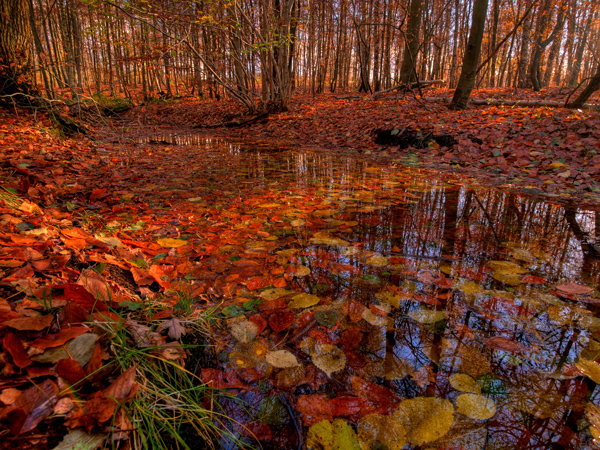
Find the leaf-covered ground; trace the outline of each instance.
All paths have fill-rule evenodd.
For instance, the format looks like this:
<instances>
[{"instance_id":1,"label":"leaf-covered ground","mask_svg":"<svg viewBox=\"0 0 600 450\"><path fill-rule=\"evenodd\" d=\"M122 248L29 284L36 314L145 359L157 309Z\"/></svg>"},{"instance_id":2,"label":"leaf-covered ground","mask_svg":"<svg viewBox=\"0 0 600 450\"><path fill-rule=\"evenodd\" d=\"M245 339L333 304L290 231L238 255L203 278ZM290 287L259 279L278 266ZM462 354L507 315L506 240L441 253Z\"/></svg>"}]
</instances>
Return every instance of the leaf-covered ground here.
<instances>
[{"instance_id":1,"label":"leaf-covered ground","mask_svg":"<svg viewBox=\"0 0 600 450\"><path fill-rule=\"evenodd\" d=\"M473 175L490 184L522 189L530 193L545 193L555 198L577 196L587 203L598 202L600 163L600 112L540 107L535 108L474 106L469 111L450 111L446 104L416 99L411 93L390 93L375 102L363 94L328 94L295 96L290 103L289 111L271 115L265 120L238 128L212 128L208 131L212 134L294 145L313 146L331 151L356 152L388 161L413 154L424 166ZM154 103L132 111L130 118L138 123L159 126L209 126L250 119L235 102L186 100ZM503 100L546 100L563 102L570 91L553 88L539 93L509 89L479 90L474 92L473 98ZM426 138L422 149L393 145L377 145L374 132L382 129L419 132ZM429 133L452 136L456 143L449 148L426 139ZM451 97L452 92L444 89L424 90L425 97Z\"/></svg>"},{"instance_id":2,"label":"leaf-covered ground","mask_svg":"<svg viewBox=\"0 0 600 450\"><path fill-rule=\"evenodd\" d=\"M0 386L0 422L6 429L3 447L50 448L73 441L124 443L137 424L127 412L132 400L146 385L135 368L125 371L114 363L114 336L123 331L131 348L148 349L150 357L183 366L204 382L236 396L219 400L232 422L226 424L242 441L267 448L355 448L420 446L467 449L561 445L567 448L586 448L600 432L596 382L600 382L598 263L589 250L595 232L598 113L543 109L481 108L458 113L432 102L424 106L410 99L376 101L325 96L295 98L290 110L248 127L192 130L186 126L244 120L231 103L176 101L137 108L132 116L95 130L94 139L58 140L44 119L0 111L1 192L0 277L0 339L3 365ZM453 137L453 149L427 140L422 150L373 143L375 129L389 129L389 140L410 131ZM201 355L182 349L193 330L194 318L210 312L211 350ZM552 204L519 194L529 190ZM501 184L502 191L480 187Z\"/></svg>"}]
</instances>

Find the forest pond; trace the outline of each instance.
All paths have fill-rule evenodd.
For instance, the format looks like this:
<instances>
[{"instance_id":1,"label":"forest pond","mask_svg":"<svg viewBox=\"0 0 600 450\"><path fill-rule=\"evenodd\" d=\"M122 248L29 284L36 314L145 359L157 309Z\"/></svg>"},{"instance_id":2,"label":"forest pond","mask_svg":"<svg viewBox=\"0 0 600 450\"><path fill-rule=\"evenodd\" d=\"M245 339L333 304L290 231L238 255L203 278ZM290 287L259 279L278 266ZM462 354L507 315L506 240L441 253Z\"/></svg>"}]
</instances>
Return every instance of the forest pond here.
<instances>
[{"instance_id":1,"label":"forest pond","mask_svg":"<svg viewBox=\"0 0 600 450\"><path fill-rule=\"evenodd\" d=\"M179 240L188 244L155 256L180 274L181 284L200 300L199 309L215 308L213 366L202 367L190 357L186 368L234 397L221 399L222 411L237 421L228 426L241 441L265 448L357 448L506 449L597 448L594 438L600 437L600 369L599 262L590 251L600 220L594 211L565 208L510 192L479 187L462 176L410 167L391 159L385 166L352 156L333 156L309 151L242 144L192 136L163 135L139 142L140 156L133 163L138 174L149 168L142 180L125 182L139 201L147 202L147 213L166 225L151 232L154 238ZM162 155L158 171L152 171L152 152Z\"/></svg>"}]
</instances>

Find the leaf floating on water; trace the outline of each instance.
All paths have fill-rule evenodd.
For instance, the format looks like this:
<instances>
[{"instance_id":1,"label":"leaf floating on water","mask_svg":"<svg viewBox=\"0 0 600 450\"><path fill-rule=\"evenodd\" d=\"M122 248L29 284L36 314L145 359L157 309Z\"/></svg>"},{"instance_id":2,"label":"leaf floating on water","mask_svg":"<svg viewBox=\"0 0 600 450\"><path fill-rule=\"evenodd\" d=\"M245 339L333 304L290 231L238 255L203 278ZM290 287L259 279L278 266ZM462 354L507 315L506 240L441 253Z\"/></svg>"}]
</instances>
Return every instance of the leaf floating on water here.
<instances>
[{"instance_id":1,"label":"leaf floating on water","mask_svg":"<svg viewBox=\"0 0 600 450\"><path fill-rule=\"evenodd\" d=\"M460 395L456 400L457 408L457 412L461 413L475 420L487 420L494 416L496 412L496 405L490 398L485 396L471 393L466 393Z\"/></svg>"},{"instance_id":2,"label":"leaf floating on water","mask_svg":"<svg viewBox=\"0 0 600 450\"><path fill-rule=\"evenodd\" d=\"M358 439L355 432L349 424L342 420L337 419L332 423L328 420L324 420L311 426L308 431L306 442L307 448L311 450L361 450Z\"/></svg>"},{"instance_id":3,"label":"leaf floating on water","mask_svg":"<svg viewBox=\"0 0 600 450\"><path fill-rule=\"evenodd\" d=\"M362 314L362 317L365 321L374 326L385 326L389 324L389 317L375 314L369 309L365 309Z\"/></svg>"},{"instance_id":4,"label":"leaf floating on water","mask_svg":"<svg viewBox=\"0 0 600 450\"><path fill-rule=\"evenodd\" d=\"M417 397L415 398L403 401L392 415L393 420L403 426L407 431L407 436L409 444L419 446L439 439L448 433L452 425L454 418L454 408L452 404L449 400L432 397Z\"/></svg>"},{"instance_id":5,"label":"leaf floating on water","mask_svg":"<svg viewBox=\"0 0 600 450\"><path fill-rule=\"evenodd\" d=\"M293 296L287 308L297 309L302 308L307 308L315 305L319 303L320 299L315 295L304 293Z\"/></svg>"},{"instance_id":6,"label":"leaf floating on water","mask_svg":"<svg viewBox=\"0 0 600 450\"><path fill-rule=\"evenodd\" d=\"M290 418L288 410L281 400L279 396L273 395L261 400L258 407L258 420L263 423L270 424L268 425L282 426L289 422Z\"/></svg>"},{"instance_id":7,"label":"leaf floating on water","mask_svg":"<svg viewBox=\"0 0 600 450\"><path fill-rule=\"evenodd\" d=\"M578 369L594 382L600 385L600 364L593 361L589 361L584 359L580 359L575 365Z\"/></svg>"},{"instance_id":8,"label":"leaf floating on water","mask_svg":"<svg viewBox=\"0 0 600 450\"><path fill-rule=\"evenodd\" d=\"M474 378L468 375L459 373L454 373L449 379L451 385L457 390L463 392L469 393L480 394L481 392L481 387Z\"/></svg>"},{"instance_id":9,"label":"leaf floating on water","mask_svg":"<svg viewBox=\"0 0 600 450\"><path fill-rule=\"evenodd\" d=\"M465 294L468 295L475 295L480 294L485 292L485 290L480 284L470 281L465 281L456 286L458 287L457 288Z\"/></svg>"},{"instance_id":10,"label":"leaf floating on water","mask_svg":"<svg viewBox=\"0 0 600 450\"><path fill-rule=\"evenodd\" d=\"M295 355L290 352L286 350L279 350L277 351L271 351L267 352L265 357L266 361L274 367L279 368L287 368L296 366L300 365Z\"/></svg>"},{"instance_id":11,"label":"leaf floating on water","mask_svg":"<svg viewBox=\"0 0 600 450\"><path fill-rule=\"evenodd\" d=\"M344 352L334 345L328 344L322 344L316 343L311 353L312 363L318 368L324 372L330 377L332 373L345 369L346 364L346 358Z\"/></svg>"},{"instance_id":12,"label":"leaf floating on water","mask_svg":"<svg viewBox=\"0 0 600 450\"><path fill-rule=\"evenodd\" d=\"M522 274L527 273L530 271L515 263L508 261L490 261L485 265L490 268L494 271L503 271L509 273Z\"/></svg>"},{"instance_id":13,"label":"leaf floating on water","mask_svg":"<svg viewBox=\"0 0 600 450\"><path fill-rule=\"evenodd\" d=\"M293 220L289 223L294 227L300 227L304 225L305 223L305 221L301 219L295 219L297 220Z\"/></svg>"},{"instance_id":14,"label":"leaf floating on water","mask_svg":"<svg viewBox=\"0 0 600 450\"><path fill-rule=\"evenodd\" d=\"M362 449L367 450L378 448L386 448L389 450L401 450L405 446L407 441L406 436L406 431L403 425L391 419L391 416L385 416L377 414L369 414L361 419L358 424L357 430L358 434L358 438Z\"/></svg>"},{"instance_id":15,"label":"leaf floating on water","mask_svg":"<svg viewBox=\"0 0 600 450\"><path fill-rule=\"evenodd\" d=\"M506 270L499 270L492 272L491 276L497 281L507 284L511 286L518 286L521 282L521 278L518 273L511 272Z\"/></svg>"},{"instance_id":16,"label":"leaf floating on water","mask_svg":"<svg viewBox=\"0 0 600 450\"><path fill-rule=\"evenodd\" d=\"M168 238L161 238L157 240L157 243L163 247L172 248L178 248L184 246L188 244L188 241L180 239Z\"/></svg>"},{"instance_id":17,"label":"leaf floating on water","mask_svg":"<svg viewBox=\"0 0 600 450\"><path fill-rule=\"evenodd\" d=\"M424 324L430 324L438 322L444 320L447 316L447 311L442 311L426 310L416 310L408 312L408 316L417 322Z\"/></svg>"},{"instance_id":18,"label":"leaf floating on water","mask_svg":"<svg viewBox=\"0 0 600 450\"><path fill-rule=\"evenodd\" d=\"M586 416L589 421L591 425L589 429L591 434L594 439L599 440L600 438L600 408L592 403L588 403L586 406Z\"/></svg>"},{"instance_id":19,"label":"leaf floating on water","mask_svg":"<svg viewBox=\"0 0 600 450\"><path fill-rule=\"evenodd\" d=\"M563 285L556 286L556 289L562 292L567 294L578 295L587 295L594 291L593 289L586 286L580 285L572 282L567 284Z\"/></svg>"},{"instance_id":20,"label":"leaf floating on water","mask_svg":"<svg viewBox=\"0 0 600 450\"><path fill-rule=\"evenodd\" d=\"M586 360L594 361L600 359L600 343L592 338L588 343L587 347L580 352L579 357Z\"/></svg>"},{"instance_id":21,"label":"leaf floating on water","mask_svg":"<svg viewBox=\"0 0 600 450\"><path fill-rule=\"evenodd\" d=\"M334 247L341 247L348 246L349 242L342 239L333 237L321 232L317 232L310 240L310 243L314 245L322 244Z\"/></svg>"},{"instance_id":22,"label":"leaf floating on water","mask_svg":"<svg viewBox=\"0 0 600 450\"><path fill-rule=\"evenodd\" d=\"M307 267L303 265L299 265L295 267L296 271L294 275L297 277L304 277L310 274L311 272L311 270Z\"/></svg>"},{"instance_id":23,"label":"leaf floating on water","mask_svg":"<svg viewBox=\"0 0 600 450\"><path fill-rule=\"evenodd\" d=\"M376 267L383 267L388 266L389 262L388 258L378 255L376 255L371 257L366 260L366 264Z\"/></svg>"},{"instance_id":24,"label":"leaf floating on water","mask_svg":"<svg viewBox=\"0 0 600 450\"><path fill-rule=\"evenodd\" d=\"M399 358L395 356L393 352L387 352L385 357L384 364L384 376L386 380L394 381L395 380L400 380L412 374L415 370L414 365L408 360L403 358Z\"/></svg>"},{"instance_id":25,"label":"leaf floating on water","mask_svg":"<svg viewBox=\"0 0 600 450\"><path fill-rule=\"evenodd\" d=\"M267 301L275 300L286 296L294 293L293 291L283 288L274 288L270 289L266 289L257 296Z\"/></svg>"},{"instance_id":26,"label":"leaf floating on water","mask_svg":"<svg viewBox=\"0 0 600 450\"><path fill-rule=\"evenodd\" d=\"M379 301L383 303L388 304L396 308L400 306L400 301L410 300L413 296L409 293L404 292L398 293L387 291L382 291L375 294L375 296Z\"/></svg>"},{"instance_id":27,"label":"leaf floating on water","mask_svg":"<svg viewBox=\"0 0 600 450\"><path fill-rule=\"evenodd\" d=\"M500 336L496 336L483 340L487 345L498 350L504 351L509 353L518 354L527 353L527 348L523 345L512 340Z\"/></svg>"}]
</instances>

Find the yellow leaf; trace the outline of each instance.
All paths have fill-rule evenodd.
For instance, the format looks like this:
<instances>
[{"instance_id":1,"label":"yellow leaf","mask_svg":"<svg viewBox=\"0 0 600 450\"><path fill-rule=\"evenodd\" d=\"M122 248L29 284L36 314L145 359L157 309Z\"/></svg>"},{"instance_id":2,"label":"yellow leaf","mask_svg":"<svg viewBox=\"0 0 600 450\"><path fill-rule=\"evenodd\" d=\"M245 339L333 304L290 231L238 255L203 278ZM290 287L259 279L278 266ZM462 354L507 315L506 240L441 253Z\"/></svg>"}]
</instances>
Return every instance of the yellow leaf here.
<instances>
[{"instance_id":1,"label":"yellow leaf","mask_svg":"<svg viewBox=\"0 0 600 450\"><path fill-rule=\"evenodd\" d=\"M390 450L401 450L406 444L406 431L402 424L390 419L391 416L385 416L377 414L369 414L360 420L357 428L360 445L363 450L378 448L386 448Z\"/></svg>"},{"instance_id":2,"label":"yellow leaf","mask_svg":"<svg viewBox=\"0 0 600 450\"><path fill-rule=\"evenodd\" d=\"M184 246L188 244L188 241L180 239L168 238L161 238L157 240L158 244L164 247L174 248L178 248Z\"/></svg>"},{"instance_id":3,"label":"yellow leaf","mask_svg":"<svg viewBox=\"0 0 600 450\"><path fill-rule=\"evenodd\" d=\"M468 375L459 373L454 373L449 379L451 385L456 389L462 392L472 393L477 394L481 394L481 388L475 379Z\"/></svg>"},{"instance_id":4,"label":"yellow leaf","mask_svg":"<svg viewBox=\"0 0 600 450\"><path fill-rule=\"evenodd\" d=\"M451 427L454 419L454 408L452 404L449 400L433 397L418 397L403 401L392 415L393 420L403 426L407 431L407 436L409 444L419 446L432 442L442 437L447 434Z\"/></svg>"},{"instance_id":5,"label":"yellow leaf","mask_svg":"<svg viewBox=\"0 0 600 450\"><path fill-rule=\"evenodd\" d=\"M297 309L302 308L306 308L317 304L321 301L318 296L305 293L301 293L292 297L291 301L288 305L288 308Z\"/></svg>"},{"instance_id":6,"label":"yellow leaf","mask_svg":"<svg viewBox=\"0 0 600 450\"><path fill-rule=\"evenodd\" d=\"M459 396L456 401L458 412L476 420L486 420L494 416L496 412L496 405L491 399L485 396L471 393L466 393Z\"/></svg>"}]
</instances>

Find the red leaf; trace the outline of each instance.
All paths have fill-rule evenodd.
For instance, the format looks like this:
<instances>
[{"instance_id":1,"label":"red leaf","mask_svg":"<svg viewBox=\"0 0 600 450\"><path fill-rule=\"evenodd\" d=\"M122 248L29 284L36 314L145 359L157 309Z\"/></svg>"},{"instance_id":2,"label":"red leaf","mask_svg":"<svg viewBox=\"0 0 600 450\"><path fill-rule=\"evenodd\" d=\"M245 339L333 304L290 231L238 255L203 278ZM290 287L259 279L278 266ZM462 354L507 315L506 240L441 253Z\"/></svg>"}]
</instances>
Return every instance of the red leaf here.
<instances>
[{"instance_id":1,"label":"red leaf","mask_svg":"<svg viewBox=\"0 0 600 450\"><path fill-rule=\"evenodd\" d=\"M55 334L48 335L38 338L32 342L31 346L35 347L42 350L49 348L57 347L62 345L74 338L79 336L84 333L91 330L89 328L82 326L66 328Z\"/></svg>"},{"instance_id":2,"label":"red leaf","mask_svg":"<svg viewBox=\"0 0 600 450\"><path fill-rule=\"evenodd\" d=\"M487 344L487 345L498 350L504 351L515 354L526 353L527 351L526 347L519 343L513 341L503 337L497 336L482 340Z\"/></svg>"},{"instance_id":3,"label":"red leaf","mask_svg":"<svg viewBox=\"0 0 600 450\"><path fill-rule=\"evenodd\" d=\"M325 394L313 394L311 395L302 395L298 397L296 404L296 408L301 415L304 425L308 427L323 420L333 420L333 415L331 401Z\"/></svg>"},{"instance_id":4,"label":"red leaf","mask_svg":"<svg viewBox=\"0 0 600 450\"><path fill-rule=\"evenodd\" d=\"M440 306L441 304L438 300L437 298L430 296L422 294L417 294L413 296L412 300L424 303L430 305Z\"/></svg>"},{"instance_id":5,"label":"red leaf","mask_svg":"<svg viewBox=\"0 0 600 450\"><path fill-rule=\"evenodd\" d=\"M226 372L218 369L201 369L201 376L202 382L209 385L214 388L219 389L244 388L247 386L230 370Z\"/></svg>"},{"instance_id":6,"label":"red leaf","mask_svg":"<svg viewBox=\"0 0 600 450\"><path fill-rule=\"evenodd\" d=\"M267 325L267 321L266 320L263 316L259 314L254 314L256 315L251 316L248 320L253 323L258 327L257 335L260 335Z\"/></svg>"},{"instance_id":7,"label":"red leaf","mask_svg":"<svg viewBox=\"0 0 600 450\"><path fill-rule=\"evenodd\" d=\"M251 290L251 291L262 288L266 285L266 281L262 278L260 277L256 277L248 281L246 285L247 289Z\"/></svg>"},{"instance_id":8,"label":"red leaf","mask_svg":"<svg viewBox=\"0 0 600 450\"><path fill-rule=\"evenodd\" d=\"M546 278L535 276L530 274L526 274L521 280L521 283L530 284L546 284L547 282Z\"/></svg>"},{"instance_id":9,"label":"red leaf","mask_svg":"<svg viewBox=\"0 0 600 450\"><path fill-rule=\"evenodd\" d=\"M107 388L102 392L106 397L113 398L120 402L129 396L135 381L136 371L136 366L132 366L124 372Z\"/></svg>"},{"instance_id":10,"label":"red leaf","mask_svg":"<svg viewBox=\"0 0 600 450\"><path fill-rule=\"evenodd\" d=\"M556 289L564 293L575 295L587 295L594 291L593 289L586 286L581 285L574 283L569 283L564 285L556 286Z\"/></svg>"},{"instance_id":11,"label":"red leaf","mask_svg":"<svg viewBox=\"0 0 600 450\"><path fill-rule=\"evenodd\" d=\"M3 341L3 347L11 356L16 366L22 369L32 364L32 360L29 357L25 349L21 340L13 333L7 333Z\"/></svg>"},{"instance_id":12,"label":"red leaf","mask_svg":"<svg viewBox=\"0 0 600 450\"><path fill-rule=\"evenodd\" d=\"M353 391L359 397L367 399L376 405L386 405L397 404L398 400L393 391L388 388L366 380L356 376L351 376L351 380L350 380Z\"/></svg>"},{"instance_id":13,"label":"red leaf","mask_svg":"<svg viewBox=\"0 0 600 450\"><path fill-rule=\"evenodd\" d=\"M292 311L288 310L277 310L272 313L269 318L269 325L274 332L278 333L288 328L294 321L295 315Z\"/></svg>"},{"instance_id":14,"label":"red leaf","mask_svg":"<svg viewBox=\"0 0 600 450\"><path fill-rule=\"evenodd\" d=\"M70 385L74 385L86 377L86 374L78 361L71 359L61 359L56 363L55 370L58 376L62 378Z\"/></svg>"},{"instance_id":15,"label":"red leaf","mask_svg":"<svg viewBox=\"0 0 600 450\"><path fill-rule=\"evenodd\" d=\"M77 284L68 284L61 286L53 286L53 289L64 289L64 297L76 303L88 311L107 311L108 309L106 305L102 300L98 299L82 286Z\"/></svg>"},{"instance_id":16,"label":"red leaf","mask_svg":"<svg viewBox=\"0 0 600 450\"><path fill-rule=\"evenodd\" d=\"M51 414L58 399L57 395L59 391L58 387L52 380L46 380L41 383L35 385L24 391L14 404L14 408L9 415L9 419L11 423L11 432L16 435L28 432L32 430L44 419Z\"/></svg>"}]
</instances>

